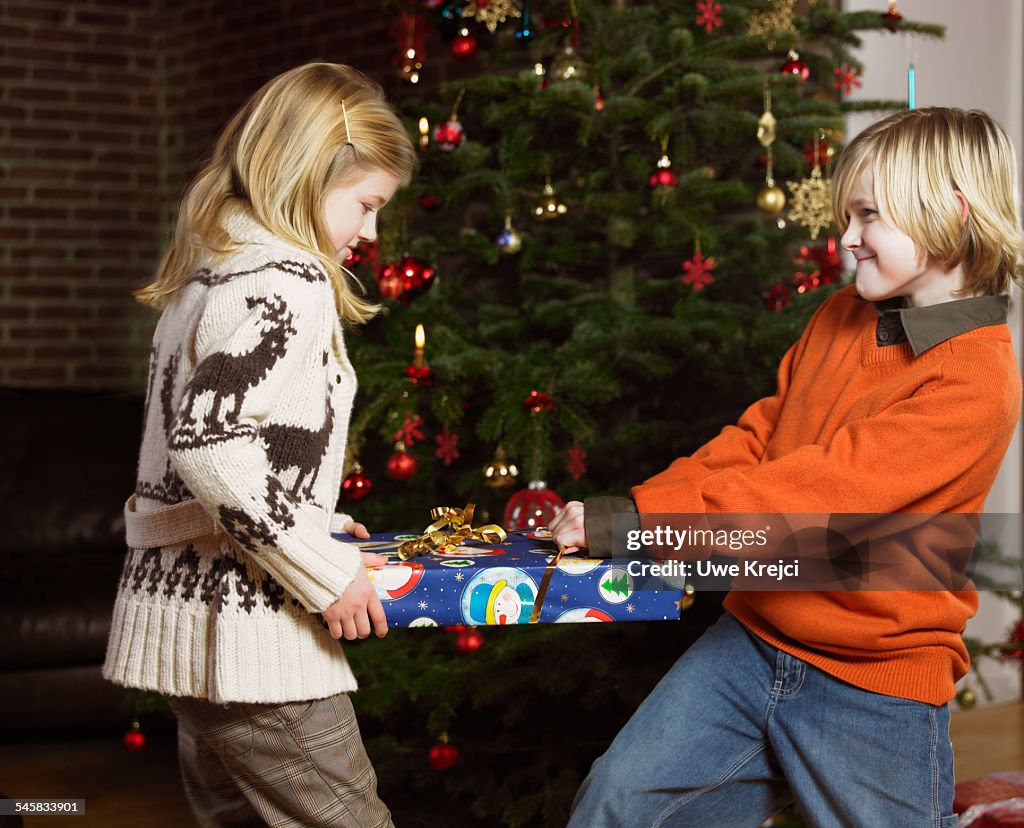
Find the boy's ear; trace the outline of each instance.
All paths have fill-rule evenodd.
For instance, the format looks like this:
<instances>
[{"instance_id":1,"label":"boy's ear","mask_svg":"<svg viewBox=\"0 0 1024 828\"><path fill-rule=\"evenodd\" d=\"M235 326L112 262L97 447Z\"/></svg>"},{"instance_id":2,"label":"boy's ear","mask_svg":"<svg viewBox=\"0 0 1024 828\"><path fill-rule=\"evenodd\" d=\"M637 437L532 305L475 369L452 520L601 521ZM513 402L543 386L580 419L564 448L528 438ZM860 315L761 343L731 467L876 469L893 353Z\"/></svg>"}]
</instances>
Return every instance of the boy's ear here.
<instances>
[{"instance_id":1,"label":"boy's ear","mask_svg":"<svg viewBox=\"0 0 1024 828\"><path fill-rule=\"evenodd\" d=\"M965 224L970 211L970 206L966 198L962 192L958 190L954 190L954 193L957 199L960 203L961 211L961 225Z\"/></svg>"}]
</instances>

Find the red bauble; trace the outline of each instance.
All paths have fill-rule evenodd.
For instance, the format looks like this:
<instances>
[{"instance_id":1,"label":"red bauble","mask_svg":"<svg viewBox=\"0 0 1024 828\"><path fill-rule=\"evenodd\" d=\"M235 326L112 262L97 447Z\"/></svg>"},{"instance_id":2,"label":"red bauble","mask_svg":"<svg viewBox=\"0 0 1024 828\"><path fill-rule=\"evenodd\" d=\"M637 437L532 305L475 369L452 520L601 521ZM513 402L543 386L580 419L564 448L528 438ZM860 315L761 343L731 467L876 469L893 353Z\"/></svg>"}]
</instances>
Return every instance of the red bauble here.
<instances>
[{"instance_id":1,"label":"red bauble","mask_svg":"<svg viewBox=\"0 0 1024 828\"><path fill-rule=\"evenodd\" d=\"M660 168L651 173L649 180L651 188L666 187L674 189L678 183L678 177L676 173L670 169L664 168Z\"/></svg>"},{"instance_id":2,"label":"red bauble","mask_svg":"<svg viewBox=\"0 0 1024 828\"><path fill-rule=\"evenodd\" d=\"M485 645L485 638L481 632L474 628L468 628L458 633L455 642L455 647L457 652L465 654L471 653L476 651Z\"/></svg>"},{"instance_id":3,"label":"red bauble","mask_svg":"<svg viewBox=\"0 0 1024 828\"><path fill-rule=\"evenodd\" d=\"M354 471L345 477L341 485L341 494L346 500L353 501L358 501L370 494L373 486L372 480L360 471Z\"/></svg>"},{"instance_id":4,"label":"red bauble","mask_svg":"<svg viewBox=\"0 0 1024 828\"><path fill-rule=\"evenodd\" d=\"M129 730L124 733L123 740L124 747L131 752L141 752L146 746L146 738L138 721L133 721Z\"/></svg>"},{"instance_id":5,"label":"red bauble","mask_svg":"<svg viewBox=\"0 0 1024 828\"><path fill-rule=\"evenodd\" d=\"M465 139L465 132L461 122L454 118L452 118L437 125L434 130L433 136L435 142L439 148L444 151L451 151L457 148Z\"/></svg>"},{"instance_id":6,"label":"red bauble","mask_svg":"<svg viewBox=\"0 0 1024 828\"><path fill-rule=\"evenodd\" d=\"M810 70L806 63L800 58L798 53L791 51L780 69L781 74L786 75L791 75L799 78L800 80L805 81L809 78Z\"/></svg>"},{"instance_id":7,"label":"red bauble","mask_svg":"<svg viewBox=\"0 0 1024 828\"><path fill-rule=\"evenodd\" d=\"M396 272L391 272L386 275L382 275L378 282L378 288L383 298L390 299L399 299L403 293L403 283L401 278Z\"/></svg>"},{"instance_id":8,"label":"red bauble","mask_svg":"<svg viewBox=\"0 0 1024 828\"><path fill-rule=\"evenodd\" d=\"M388 460L386 466L387 474L393 479L399 481L407 481L417 474L418 467L416 458L403 449L399 449Z\"/></svg>"},{"instance_id":9,"label":"red bauble","mask_svg":"<svg viewBox=\"0 0 1024 828\"><path fill-rule=\"evenodd\" d=\"M504 514L504 526L507 531L513 531L525 529L534 529L547 526L560 512L564 506L564 502L558 494L547 488L545 481L531 481L527 488L515 493L508 501Z\"/></svg>"},{"instance_id":10,"label":"red bauble","mask_svg":"<svg viewBox=\"0 0 1024 828\"><path fill-rule=\"evenodd\" d=\"M443 772L449 770L458 763L459 753L457 749L446 741L443 741L431 747L429 754L429 760L432 767L436 770Z\"/></svg>"},{"instance_id":11,"label":"red bauble","mask_svg":"<svg viewBox=\"0 0 1024 828\"><path fill-rule=\"evenodd\" d=\"M383 269L377 284L383 298L398 299L405 305L413 298L428 289L432 285L435 274L435 269L423 261L413 257L405 256L396 264L389 265Z\"/></svg>"},{"instance_id":12,"label":"red bauble","mask_svg":"<svg viewBox=\"0 0 1024 828\"><path fill-rule=\"evenodd\" d=\"M478 44L474 36L466 29L462 29L453 39L450 45L451 54L458 60L466 62L470 61L475 56Z\"/></svg>"}]
</instances>

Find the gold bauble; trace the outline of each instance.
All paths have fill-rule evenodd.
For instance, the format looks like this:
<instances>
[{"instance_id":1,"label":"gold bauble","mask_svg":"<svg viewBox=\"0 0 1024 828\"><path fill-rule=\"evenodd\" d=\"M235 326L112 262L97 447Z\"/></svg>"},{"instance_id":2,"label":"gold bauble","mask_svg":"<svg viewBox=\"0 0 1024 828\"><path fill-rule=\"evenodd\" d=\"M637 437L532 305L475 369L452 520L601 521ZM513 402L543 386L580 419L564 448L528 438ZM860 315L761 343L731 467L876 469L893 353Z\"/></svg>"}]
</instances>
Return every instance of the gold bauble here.
<instances>
[{"instance_id":1,"label":"gold bauble","mask_svg":"<svg viewBox=\"0 0 1024 828\"><path fill-rule=\"evenodd\" d=\"M956 695L956 701L961 709L968 710L976 706L977 700L976 694L974 692L969 686Z\"/></svg>"},{"instance_id":2,"label":"gold bauble","mask_svg":"<svg viewBox=\"0 0 1024 828\"><path fill-rule=\"evenodd\" d=\"M510 228L502 231L498 238L497 243L502 254L509 255L514 255L520 251L522 246L522 238L514 228Z\"/></svg>"},{"instance_id":3,"label":"gold bauble","mask_svg":"<svg viewBox=\"0 0 1024 828\"><path fill-rule=\"evenodd\" d=\"M506 462L503 449L498 449L493 459L483 467L484 484L490 488L500 489L509 487L515 484L515 480L518 475L518 470L515 464Z\"/></svg>"},{"instance_id":4,"label":"gold bauble","mask_svg":"<svg viewBox=\"0 0 1024 828\"><path fill-rule=\"evenodd\" d=\"M784 208L786 204L786 197L784 191L776 185L765 185L757 192L756 203L758 208L763 212L770 214L775 214L781 212Z\"/></svg>"},{"instance_id":5,"label":"gold bauble","mask_svg":"<svg viewBox=\"0 0 1024 828\"><path fill-rule=\"evenodd\" d=\"M686 611L694 604L696 597L696 590L692 583L686 583L684 587L683 594L679 602L680 611Z\"/></svg>"}]
</instances>

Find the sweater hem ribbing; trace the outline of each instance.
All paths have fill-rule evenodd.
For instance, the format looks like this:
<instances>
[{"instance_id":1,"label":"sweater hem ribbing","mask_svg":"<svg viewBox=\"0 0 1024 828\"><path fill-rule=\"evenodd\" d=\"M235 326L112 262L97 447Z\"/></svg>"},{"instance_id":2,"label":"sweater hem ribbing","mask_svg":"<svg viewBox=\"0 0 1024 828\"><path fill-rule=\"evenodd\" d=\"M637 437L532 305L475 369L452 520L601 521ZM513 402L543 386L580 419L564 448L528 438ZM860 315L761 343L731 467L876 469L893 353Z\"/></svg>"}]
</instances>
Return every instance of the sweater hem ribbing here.
<instances>
[{"instance_id":1,"label":"sweater hem ribbing","mask_svg":"<svg viewBox=\"0 0 1024 828\"><path fill-rule=\"evenodd\" d=\"M868 692L940 706L949 702L955 695L955 681L960 677L953 674L949 648L940 644L919 648L901 653L883 652L876 658L865 659L855 663L802 647L797 642L781 637L772 630L754 613L735 601L727 601L726 608L749 632L767 643L840 680Z\"/></svg>"},{"instance_id":2,"label":"sweater hem ribbing","mask_svg":"<svg viewBox=\"0 0 1024 828\"><path fill-rule=\"evenodd\" d=\"M103 677L114 684L171 695L200 698L215 702L280 703L309 700L357 690L357 682L339 644L317 627L314 615L288 614L289 624L281 619L246 618L232 623L221 623L202 612L166 613L166 607L120 596L115 606Z\"/></svg>"}]
</instances>

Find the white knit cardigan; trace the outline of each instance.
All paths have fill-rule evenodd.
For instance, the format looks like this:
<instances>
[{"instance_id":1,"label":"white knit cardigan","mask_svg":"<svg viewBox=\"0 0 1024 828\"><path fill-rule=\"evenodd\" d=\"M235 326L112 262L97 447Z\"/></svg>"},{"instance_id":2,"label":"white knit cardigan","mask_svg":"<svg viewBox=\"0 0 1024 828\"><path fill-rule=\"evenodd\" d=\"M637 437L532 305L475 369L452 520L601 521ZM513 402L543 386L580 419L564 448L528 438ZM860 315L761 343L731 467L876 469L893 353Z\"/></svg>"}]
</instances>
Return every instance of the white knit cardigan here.
<instances>
[{"instance_id":1,"label":"white knit cardigan","mask_svg":"<svg viewBox=\"0 0 1024 828\"><path fill-rule=\"evenodd\" d=\"M129 549L119 586L103 676L121 685L220 702L281 702L320 698L357 687L339 643L329 635L321 614L345 591L361 564L358 549L330 537L332 511L337 496L356 381L344 348L330 282L321 265L308 253L273 236L245 214L236 211L225 224L242 249L225 256L209 257L163 311L154 335L135 499L136 512L145 515L194 498L214 520L218 531L177 543Z\"/></svg>"}]
</instances>

